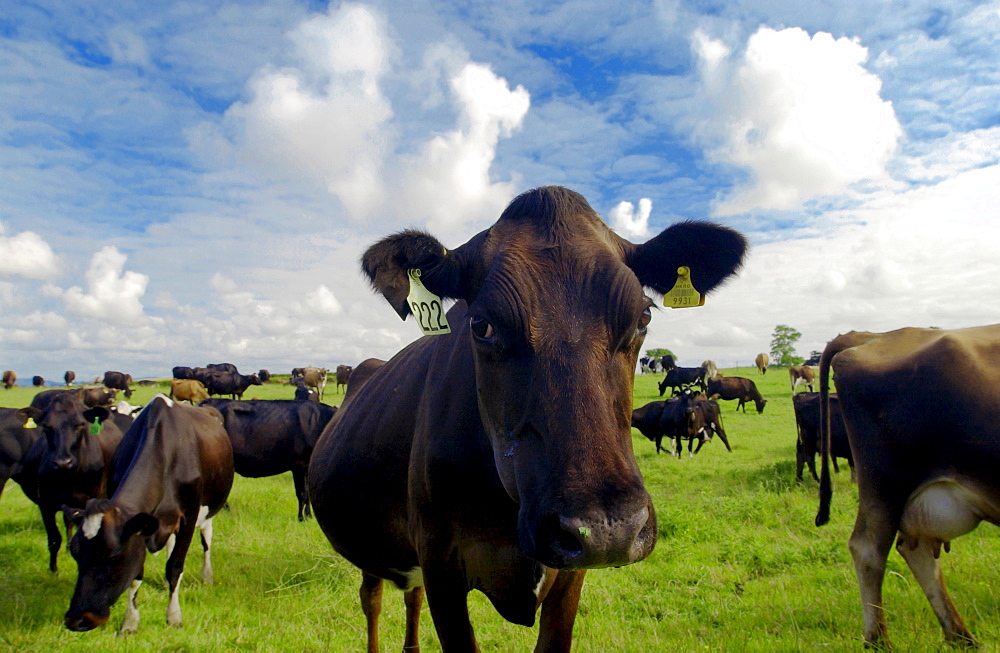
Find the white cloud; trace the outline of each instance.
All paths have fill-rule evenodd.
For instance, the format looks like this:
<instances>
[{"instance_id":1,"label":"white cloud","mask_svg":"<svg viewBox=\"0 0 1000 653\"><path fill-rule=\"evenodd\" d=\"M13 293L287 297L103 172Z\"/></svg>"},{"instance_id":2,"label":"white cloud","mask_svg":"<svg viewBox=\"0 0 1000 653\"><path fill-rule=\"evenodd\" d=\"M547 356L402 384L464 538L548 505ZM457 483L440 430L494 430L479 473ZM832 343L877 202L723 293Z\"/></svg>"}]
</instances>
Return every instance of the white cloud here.
<instances>
[{"instance_id":1,"label":"white cloud","mask_svg":"<svg viewBox=\"0 0 1000 653\"><path fill-rule=\"evenodd\" d=\"M331 317L335 316L343 312L343 308L331 290L326 285L322 285L306 295L305 300L306 307L318 315Z\"/></svg>"},{"instance_id":2,"label":"white cloud","mask_svg":"<svg viewBox=\"0 0 1000 653\"><path fill-rule=\"evenodd\" d=\"M147 322L140 299L144 294L149 280L148 276L140 273L123 270L127 257L112 246L107 246L94 254L86 276L88 288L86 293L78 286L71 287L62 295L67 309L72 314L125 326L135 326Z\"/></svg>"},{"instance_id":3,"label":"white cloud","mask_svg":"<svg viewBox=\"0 0 1000 653\"><path fill-rule=\"evenodd\" d=\"M809 199L845 191L854 182L883 177L886 164L894 154L902 132L891 103L880 99L881 80L863 67L868 52L857 41L820 32L811 37L799 27L778 30L762 27L750 38L742 58L733 61L727 47L698 32L693 47L700 57L705 99L710 108L697 130L714 159L742 167L752 173L749 184L736 190L716 207L716 214L725 215L760 209L794 209Z\"/></svg>"},{"instance_id":4,"label":"white cloud","mask_svg":"<svg viewBox=\"0 0 1000 653\"><path fill-rule=\"evenodd\" d=\"M48 279L53 277L59 272L59 262L49 245L36 233L29 231L24 231L12 236L6 236L4 227L0 222L0 275L14 275L34 279Z\"/></svg>"},{"instance_id":5,"label":"white cloud","mask_svg":"<svg viewBox=\"0 0 1000 653\"><path fill-rule=\"evenodd\" d=\"M613 229L622 236L631 240L644 240L649 238L651 234L648 223L651 214L652 204L650 198L642 198L639 202L639 209L637 214L634 206L631 202L623 201L616 205L611 211L609 215Z\"/></svg>"}]
</instances>

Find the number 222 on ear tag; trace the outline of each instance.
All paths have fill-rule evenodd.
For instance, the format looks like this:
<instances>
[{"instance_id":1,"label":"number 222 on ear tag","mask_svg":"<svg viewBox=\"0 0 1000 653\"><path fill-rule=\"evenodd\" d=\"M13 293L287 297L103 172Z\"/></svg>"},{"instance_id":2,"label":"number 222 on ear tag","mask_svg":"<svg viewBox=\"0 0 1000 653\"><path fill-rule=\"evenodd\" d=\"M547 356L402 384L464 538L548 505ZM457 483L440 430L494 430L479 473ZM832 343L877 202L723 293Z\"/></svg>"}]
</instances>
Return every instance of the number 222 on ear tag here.
<instances>
[{"instance_id":1,"label":"number 222 on ear tag","mask_svg":"<svg viewBox=\"0 0 1000 653\"><path fill-rule=\"evenodd\" d=\"M451 332L440 298L425 287L420 280L421 273L420 269L410 269L408 272L410 289L407 298L407 302L422 331L426 335L443 335Z\"/></svg>"},{"instance_id":2,"label":"number 222 on ear tag","mask_svg":"<svg viewBox=\"0 0 1000 653\"><path fill-rule=\"evenodd\" d=\"M693 286L690 279L690 269L686 266L682 266L678 268L678 276L673 288L664 295L664 306L672 308L679 308L703 306L705 302L704 298Z\"/></svg>"}]
</instances>

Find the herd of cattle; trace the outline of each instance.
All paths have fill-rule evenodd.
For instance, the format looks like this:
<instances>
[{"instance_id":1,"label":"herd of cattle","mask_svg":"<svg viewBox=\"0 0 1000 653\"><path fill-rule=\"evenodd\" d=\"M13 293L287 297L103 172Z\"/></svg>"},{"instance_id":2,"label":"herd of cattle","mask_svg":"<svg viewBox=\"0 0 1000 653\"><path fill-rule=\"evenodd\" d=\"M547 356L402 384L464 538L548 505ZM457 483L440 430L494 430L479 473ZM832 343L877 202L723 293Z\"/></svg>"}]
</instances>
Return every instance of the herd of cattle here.
<instances>
[{"instance_id":1,"label":"herd of cattle","mask_svg":"<svg viewBox=\"0 0 1000 653\"><path fill-rule=\"evenodd\" d=\"M362 271L402 318L416 311L426 319L445 297L456 301L434 334L417 340L388 361L368 359L352 371L340 409L309 401L238 401L245 389L262 378L216 367L175 369L175 379L229 398L188 397L199 406L181 403L181 383L172 386L173 399L159 394L136 415L87 402L80 390L40 393L31 407L0 411L4 438L27 450L15 476L43 512L53 571L61 539L54 519L61 508L79 574L64 625L77 631L104 624L114 600L128 593L123 632L138 627L136 600L146 552L168 548L169 623L181 624L178 590L183 560L197 529L204 549L203 580L211 581L212 517L225 503L235 473L252 477L292 470L301 520L311 511L334 549L362 571L360 594L370 650L377 650L383 580L403 589L406 608L405 649L415 649L424 591L443 650L477 650L466 599L470 589L481 590L504 619L531 626L541 611L537 650L569 650L586 569L628 565L649 556L657 537L656 514L633 453L630 424L659 445L664 438L701 446L716 433L729 448L716 399L753 402L761 414L766 402L750 379L721 376L709 361L690 373L673 365L659 387L678 396L631 411L635 367L652 312L647 287L681 305L693 305L679 278L703 296L740 270L748 244L738 232L707 222L681 222L638 246L614 234L579 194L551 186L517 196L494 225L454 250L418 230L401 232L375 243L362 257ZM984 520L1000 525L1000 367L1000 325L962 330L907 329L886 333L851 333L831 341L820 360L819 393L794 393L801 384L812 390L812 369L790 371L799 440L797 474L821 452L819 526L829 519L831 455L847 457L857 477L860 501L850 545L861 590L867 643L889 645L880 592L887 555L894 541L929 599L949 641L974 642L943 588L939 551ZM292 373L304 388L322 395L325 382L305 368ZM835 371L838 396L829 394L829 371ZM755 363L763 375L770 362L761 354ZM412 300L411 280L426 294Z\"/></svg>"}]
</instances>

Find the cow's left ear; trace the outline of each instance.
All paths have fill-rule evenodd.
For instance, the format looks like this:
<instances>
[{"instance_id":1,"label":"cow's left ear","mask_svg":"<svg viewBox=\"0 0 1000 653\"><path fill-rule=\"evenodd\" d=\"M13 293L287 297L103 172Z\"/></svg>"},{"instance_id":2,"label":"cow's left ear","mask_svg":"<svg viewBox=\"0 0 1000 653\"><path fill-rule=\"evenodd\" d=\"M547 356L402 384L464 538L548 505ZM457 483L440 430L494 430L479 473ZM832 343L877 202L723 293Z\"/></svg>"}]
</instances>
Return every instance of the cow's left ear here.
<instances>
[{"instance_id":1,"label":"cow's left ear","mask_svg":"<svg viewBox=\"0 0 1000 653\"><path fill-rule=\"evenodd\" d=\"M72 524L76 527L80 527L82 525L84 517L84 510L64 505L61 506L65 521Z\"/></svg>"},{"instance_id":2,"label":"cow's left ear","mask_svg":"<svg viewBox=\"0 0 1000 653\"><path fill-rule=\"evenodd\" d=\"M93 423L96 417L101 424L112 416L111 410L105 407L100 406L98 407L94 407L84 411L83 415L88 423Z\"/></svg>"},{"instance_id":3,"label":"cow's left ear","mask_svg":"<svg viewBox=\"0 0 1000 653\"><path fill-rule=\"evenodd\" d=\"M626 255L626 262L642 284L662 294L672 289L677 280L679 266L688 266L692 284L699 293L706 294L741 269L748 246L746 239L738 231L710 222L685 221L671 226L652 239L638 246L625 240L623 245Z\"/></svg>"},{"instance_id":4,"label":"cow's left ear","mask_svg":"<svg viewBox=\"0 0 1000 653\"><path fill-rule=\"evenodd\" d=\"M144 537L152 535L159 529L160 523L158 519L153 515L145 512L141 512L132 517L125 522L120 540L124 543L128 538L137 533Z\"/></svg>"},{"instance_id":5,"label":"cow's left ear","mask_svg":"<svg viewBox=\"0 0 1000 653\"><path fill-rule=\"evenodd\" d=\"M476 255L488 232L484 231L455 250L449 250L430 234L415 230L406 230L383 239L371 246L362 257L361 264L362 270L377 291L382 294L403 320L412 312L406 300L410 290L408 271L414 269L420 270L422 284L433 293L442 297L470 300L478 288L481 280L475 265Z\"/></svg>"}]
</instances>

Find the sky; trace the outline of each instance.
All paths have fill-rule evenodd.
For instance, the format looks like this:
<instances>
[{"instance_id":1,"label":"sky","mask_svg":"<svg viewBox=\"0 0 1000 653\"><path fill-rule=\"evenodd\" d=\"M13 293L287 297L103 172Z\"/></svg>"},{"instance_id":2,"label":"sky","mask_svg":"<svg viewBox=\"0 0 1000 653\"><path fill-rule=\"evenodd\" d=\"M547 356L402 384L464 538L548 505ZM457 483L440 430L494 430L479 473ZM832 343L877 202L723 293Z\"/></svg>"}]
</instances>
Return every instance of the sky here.
<instances>
[{"instance_id":1,"label":"sky","mask_svg":"<svg viewBox=\"0 0 1000 653\"><path fill-rule=\"evenodd\" d=\"M451 249L492 224L513 196L552 183L579 191L620 235L641 243L681 219L712 220L743 231L753 245L743 271L698 308L656 311L644 348L669 347L682 365L749 366L781 323L802 332L795 349L803 358L849 330L883 331L906 326L966 327L1000 321L1000 2L624 1L323 2L303 0L216 2L9 0L0 14L0 368L56 380L69 368L84 380L113 369L141 378L169 376L171 366L233 361L243 371L357 363L368 357L387 358L421 334L411 318L403 322L359 273L359 254L379 238L409 226L428 230Z\"/></svg>"}]
</instances>

